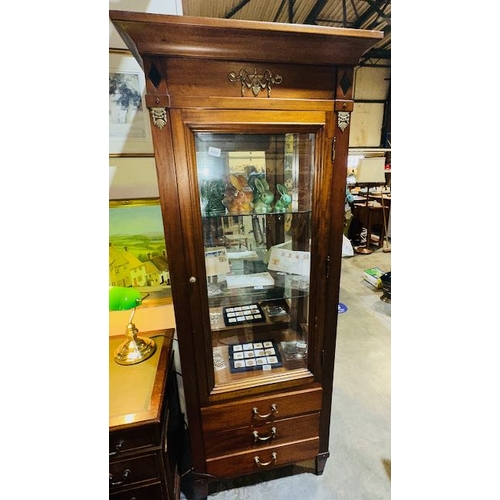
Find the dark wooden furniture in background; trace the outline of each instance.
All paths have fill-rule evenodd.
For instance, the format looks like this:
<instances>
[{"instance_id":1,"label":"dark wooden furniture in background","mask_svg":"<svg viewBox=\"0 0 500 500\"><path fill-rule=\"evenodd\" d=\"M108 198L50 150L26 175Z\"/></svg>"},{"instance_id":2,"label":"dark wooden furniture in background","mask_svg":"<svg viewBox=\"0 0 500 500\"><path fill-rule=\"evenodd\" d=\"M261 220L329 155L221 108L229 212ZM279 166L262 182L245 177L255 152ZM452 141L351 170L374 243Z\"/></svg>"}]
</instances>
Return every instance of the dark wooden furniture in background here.
<instances>
[{"instance_id":1,"label":"dark wooden furniture in background","mask_svg":"<svg viewBox=\"0 0 500 500\"><path fill-rule=\"evenodd\" d=\"M355 202L353 205L353 220L351 224L352 231L350 235L353 239L358 238L360 234L352 234L356 231L359 232L364 226L367 230L367 243L369 247L374 246L377 248L382 248L386 233L385 228L388 223L390 214L391 200L390 196L384 195L383 206L382 205L380 195L369 195L368 206L365 202Z\"/></svg>"},{"instance_id":2,"label":"dark wooden furniture in background","mask_svg":"<svg viewBox=\"0 0 500 500\"><path fill-rule=\"evenodd\" d=\"M110 11L111 21L144 70L146 81L145 105L149 108L180 352L192 460L191 471L195 498L206 498L210 480L229 478L304 461L314 461L314 473L322 474L329 452L329 441L346 182L350 116L353 109L353 71L361 55L383 37L382 32L270 23ZM276 196L278 183L288 183L294 199L288 210L225 212L216 192L231 173L230 152L265 152L265 176L271 190ZM229 217L238 216L249 248L232 247L230 251L250 256L239 269L218 280L207 277L206 251L224 246L223 231ZM278 272L268 267L270 250L285 248L278 245L289 245L290 254L310 260L310 274L302 282L293 271ZM253 346L256 358L263 343L281 354L282 366L270 355L256 371L230 372L229 365L236 364L236 355L229 349ZM225 307L245 308L259 305L266 312L266 321L227 327L221 317ZM245 289L229 287L229 277L250 280ZM271 285L253 279L272 273ZM287 358L285 350L291 346L297 353ZM215 194L207 195L208 184ZM243 367L253 365L245 358Z\"/></svg>"},{"instance_id":3,"label":"dark wooden furniture in background","mask_svg":"<svg viewBox=\"0 0 500 500\"><path fill-rule=\"evenodd\" d=\"M174 366L172 346L174 330L169 329L149 332L141 332L142 335L154 338L158 348L153 356L140 364L128 366L119 365L113 361L113 351L123 341L124 337L110 337L109 344L110 355L109 368L109 486L110 499L118 500L178 500L180 496L180 476L179 471L183 442L184 426L180 406Z\"/></svg>"}]
</instances>

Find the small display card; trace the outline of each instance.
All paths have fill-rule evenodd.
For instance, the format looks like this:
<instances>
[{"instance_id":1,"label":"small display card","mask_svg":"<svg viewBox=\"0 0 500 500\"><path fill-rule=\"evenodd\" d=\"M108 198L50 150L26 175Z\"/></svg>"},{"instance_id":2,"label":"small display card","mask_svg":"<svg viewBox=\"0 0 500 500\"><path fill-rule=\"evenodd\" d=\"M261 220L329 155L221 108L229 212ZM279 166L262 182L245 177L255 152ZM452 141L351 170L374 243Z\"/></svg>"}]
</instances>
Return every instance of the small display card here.
<instances>
[{"instance_id":1,"label":"small display card","mask_svg":"<svg viewBox=\"0 0 500 500\"><path fill-rule=\"evenodd\" d=\"M269 270L284 272L291 274L296 274L308 277L310 273L310 252L298 251L290 250L276 246L271 248L271 250L268 267Z\"/></svg>"},{"instance_id":2,"label":"small display card","mask_svg":"<svg viewBox=\"0 0 500 500\"><path fill-rule=\"evenodd\" d=\"M228 349L230 370L233 373L255 370L268 370L282 366L282 360L275 340L266 340L268 341L253 342L230 345Z\"/></svg>"}]
</instances>

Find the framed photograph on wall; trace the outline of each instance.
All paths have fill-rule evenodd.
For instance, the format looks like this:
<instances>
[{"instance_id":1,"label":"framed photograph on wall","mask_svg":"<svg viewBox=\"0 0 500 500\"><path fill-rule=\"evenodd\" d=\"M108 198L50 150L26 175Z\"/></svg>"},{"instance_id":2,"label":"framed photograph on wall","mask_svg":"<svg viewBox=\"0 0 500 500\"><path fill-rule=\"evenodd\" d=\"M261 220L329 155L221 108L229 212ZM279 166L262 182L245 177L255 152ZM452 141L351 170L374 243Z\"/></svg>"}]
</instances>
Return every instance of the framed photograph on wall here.
<instances>
[{"instance_id":1,"label":"framed photograph on wall","mask_svg":"<svg viewBox=\"0 0 500 500\"><path fill-rule=\"evenodd\" d=\"M148 110L145 105L145 79L143 70L128 50L110 49L109 54L109 154L144 154L153 153L153 148Z\"/></svg>"},{"instance_id":2,"label":"framed photograph on wall","mask_svg":"<svg viewBox=\"0 0 500 500\"><path fill-rule=\"evenodd\" d=\"M145 199L109 200L109 286L117 286L134 287L142 293L147 294L143 304L172 303L169 271L161 210L159 198L143 198Z\"/></svg>"}]
</instances>

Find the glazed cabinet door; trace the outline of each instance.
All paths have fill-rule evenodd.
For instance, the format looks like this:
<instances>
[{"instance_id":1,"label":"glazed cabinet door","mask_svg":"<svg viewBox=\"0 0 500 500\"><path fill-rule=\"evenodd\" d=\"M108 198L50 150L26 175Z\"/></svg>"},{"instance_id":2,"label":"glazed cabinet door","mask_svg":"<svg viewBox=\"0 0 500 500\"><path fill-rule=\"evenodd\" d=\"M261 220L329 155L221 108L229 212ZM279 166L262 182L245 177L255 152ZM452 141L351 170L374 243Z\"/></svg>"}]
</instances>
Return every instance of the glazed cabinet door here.
<instances>
[{"instance_id":1,"label":"glazed cabinet door","mask_svg":"<svg viewBox=\"0 0 500 500\"><path fill-rule=\"evenodd\" d=\"M181 206L190 207L190 214L184 209L185 227L192 231L186 243L191 287L190 298L192 310L201 313L192 315L193 335L198 346L196 363L200 376L201 394L205 393L205 400L217 401L236 390L241 394L272 389L301 385L314 381L317 361L314 351L320 341L315 333L318 315L322 314L327 259L328 219L332 176L327 149L327 112L294 112L290 113L229 111L171 111L174 135L185 150L176 158Z\"/></svg>"}]
</instances>

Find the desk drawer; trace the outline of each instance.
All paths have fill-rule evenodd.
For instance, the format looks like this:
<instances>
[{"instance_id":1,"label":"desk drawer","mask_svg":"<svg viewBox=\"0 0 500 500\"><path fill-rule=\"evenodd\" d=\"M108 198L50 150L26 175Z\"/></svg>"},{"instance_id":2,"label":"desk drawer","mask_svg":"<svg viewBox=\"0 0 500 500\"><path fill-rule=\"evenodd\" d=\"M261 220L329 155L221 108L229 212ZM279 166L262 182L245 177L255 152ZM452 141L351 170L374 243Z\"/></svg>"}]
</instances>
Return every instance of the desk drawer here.
<instances>
[{"instance_id":1,"label":"desk drawer","mask_svg":"<svg viewBox=\"0 0 500 500\"><path fill-rule=\"evenodd\" d=\"M319 450L319 438L311 439L284 445L270 446L257 450L223 456L210 459L207 460L207 472L217 477L223 478L227 478L249 473L262 471L301 461L315 458Z\"/></svg>"},{"instance_id":2,"label":"desk drawer","mask_svg":"<svg viewBox=\"0 0 500 500\"><path fill-rule=\"evenodd\" d=\"M114 492L116 493L110 493L109 497L113 500L165 500L162 492L161 483L151 485L137 488L133 488L126 491Z\"/></svg>"},{"instance_id":3,"label":"desk drawer","mask_svg":"<svg viewBox=\"0 0 500 500\"><path fill-rule=\"evenodd\" d=\"M155 446L159 445L159 438L151 426L143 426L133 429L123 430L111 432L109 434L109 456L112 458L124 452Z\"/></svg>"},{"instance_id":4,"label":"desk drawer","mask_svg":"<svg viewBox=\"0 0 500 500\"><path fill-rule=\"evenodd\" d=\"M149 455L144 455L139 457L110 462L109 467L109 484L110 490L145 481L155 480L159 478L159 467L157 462L157 458L154 453Z\"/></svg>"},{"instance_id":5,"label":"desk drawer","mask_svg":"<svg viewBox=\"0 0 500 500\"><path fill-rule=\"evenodd\" d=\"M320 414L317 412L306 416L293 417L286 419L278 419L270 423L261 423L257 425L248 426L222 431L207 433L205 436L205 443L206 455L210 458L226 454L252 450L258 450L266 446L273 445L279 445L306 439L314 438L319 436L319 424Z\"/></svg>"},{"instance_id":6,"label":"desk drawer","mask_svg":"<svg viewBox=\"0 0 500 500\"><path fill-rule=\"evenodd\" d=\"M235 402L220 404L201 409L203 429L205 433L221 430L259 424L293 416L309 413L321 410L322 390L320 386L315 388L283 393L256 398L240 400Z\"/></svg>"}]
</instances>

